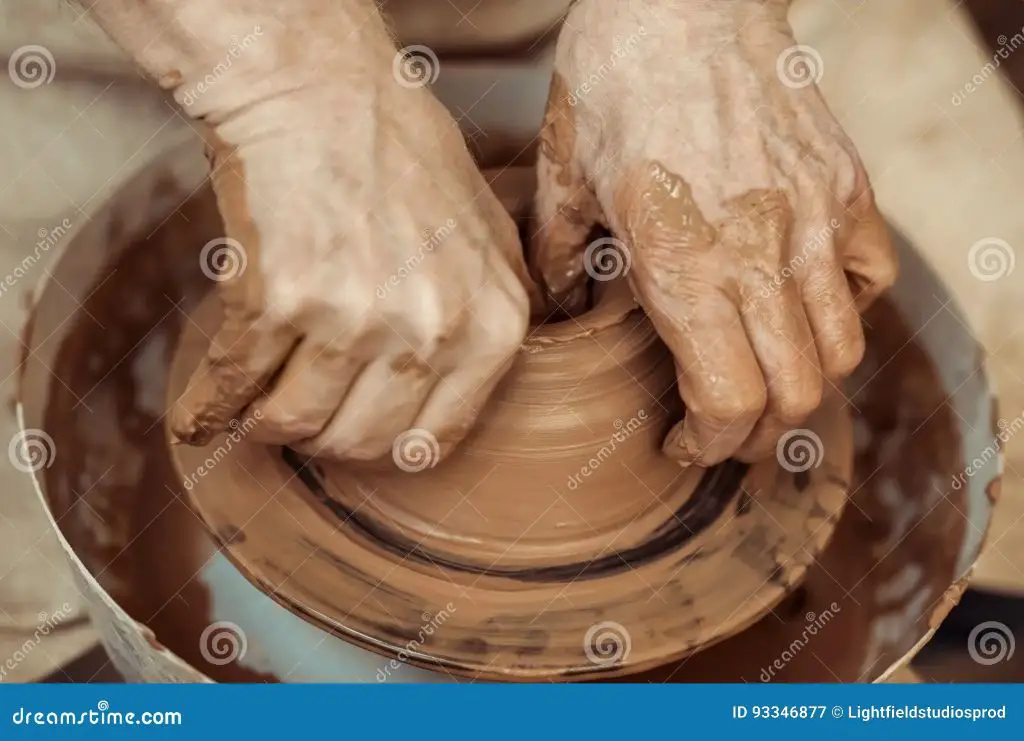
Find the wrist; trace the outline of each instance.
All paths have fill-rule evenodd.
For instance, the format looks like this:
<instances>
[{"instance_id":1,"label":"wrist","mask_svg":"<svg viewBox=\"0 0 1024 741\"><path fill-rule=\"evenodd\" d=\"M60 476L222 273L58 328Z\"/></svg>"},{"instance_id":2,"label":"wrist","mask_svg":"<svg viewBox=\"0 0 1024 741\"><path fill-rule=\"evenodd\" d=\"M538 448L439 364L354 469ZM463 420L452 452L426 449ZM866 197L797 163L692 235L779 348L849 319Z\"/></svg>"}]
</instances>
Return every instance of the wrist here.
<instances>
[{"instance_id":1,"label":"wrist","mask_svg":"<svg viewBox=\"0 0 1024 741\"><path fill-rule=\"evenodd\" d=\"M285 7L275 0L137 0L131 4L116 0L95 0L89 10L108 34L127 52L144 71L171 93L189 116L216 124L262 102L294 96L311 88L347 86L355 92L373 90L390 71L395 49L373 0L334 0L328 4L307 0L294 0Z\"/></svg>"}]
</instances>

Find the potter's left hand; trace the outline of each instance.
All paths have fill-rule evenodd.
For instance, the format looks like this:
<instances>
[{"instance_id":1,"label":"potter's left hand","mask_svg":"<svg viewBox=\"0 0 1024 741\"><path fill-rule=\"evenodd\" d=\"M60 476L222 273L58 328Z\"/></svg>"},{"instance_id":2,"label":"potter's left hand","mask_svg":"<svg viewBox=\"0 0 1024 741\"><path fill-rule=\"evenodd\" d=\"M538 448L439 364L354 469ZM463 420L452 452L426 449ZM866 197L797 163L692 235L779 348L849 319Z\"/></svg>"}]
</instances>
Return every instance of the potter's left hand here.
<instances>
[{"instance_id":1,"label":"potter's left hand","mask_svg":"<svg viewBox=\"0 0 1024 741\"><path fill-rule=\"evenodd\" d=\"M686 419L666 439L666 453L708 466L732 455L748 461L769 455L783 431L798 425L819 405L825 383L836 383L859 363L865 346L858 312L894 282L896 265L888 235L855 149L826 106L811 77L820 59L807 47L797 48L787 21L788 0L643 0L633 3L578 0L562 32L541 144L538 203L539 231L530 252L531 267L555 301L577 309L586 279L627 270L632 288L675 357L680 392L687 407ZM586 243L597 222L609 227L622 254L607 254L608 239Z\"/></svg>"}]
</instances>

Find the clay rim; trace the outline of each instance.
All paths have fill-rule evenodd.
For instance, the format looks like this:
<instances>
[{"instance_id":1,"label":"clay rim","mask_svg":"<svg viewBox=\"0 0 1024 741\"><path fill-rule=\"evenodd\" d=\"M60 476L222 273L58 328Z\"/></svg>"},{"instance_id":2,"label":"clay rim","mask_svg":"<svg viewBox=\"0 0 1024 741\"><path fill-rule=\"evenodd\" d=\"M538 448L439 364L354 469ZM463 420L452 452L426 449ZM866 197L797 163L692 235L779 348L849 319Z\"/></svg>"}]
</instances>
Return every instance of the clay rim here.
<instances>
[{"instance_id":1,"label":"clay rim","mask_svg":"<svg viewBox=\"0 0 1024 741\"><path fill-rule=\"evenodd\" d=\"M50 331L53 327L34 327L39 311L37 302L46 294L53 275L65 276L67 269L59 267L66 261L69 245L77 241L84 232L90 231L88 221L77 221L61 243L54 248L53 268L40 277L33 295L35 299L24 329L25 352L19 365L15 411L19 432L24 434L41 419L45 410L46 397L26 392L25 373L32 352L38 344L41 332ZM67 557L88 590L89 608L94 616L105 620L109 613L118 623L118 630L123 630L143 643L138 624L100 585L75 551L61 527L54 518L41 471L33 471L29 475L36 493L49 521ZM184 142L180 147L172 148L158 159L122 173L111 189L115 196L96 202L91 211L94 217L118 211L124 207L126 185L148 189L155 174L171 169L171 163L183 156ZM876 675L873 681L881 682L896 668L907 664L932 634L933 630L922 635L914 647L882 673ZM970 575L970 566L977 557L979 550L966 540L962 547L962 561L969 566L960 576ZM207 679L171 652L163 651L191 675ZM952 605L958 600L962 586L956 583L946 591ZM928 280L943 285L928 265L919 260L923 264L917 268L928 274ZM965 459L969 459L978 449L965 440ZM991 390L992 385L987 372L982 368L978 373ZM933 358L938 350L933 342L926 347ZM90 273L89 287L103 276ZM68 285L75 286L83 279L72 275ZM987 531L989 518L985 518L978 538ZM89 249L95 252L95 239L87 242ZM189 181L184 187L187 192L195 185ZM159 221L159 216L147 223Z\"/></svg>"},{"instance_id":2,"label":"clay rim","mask_svg":"<svg viewBox=\"0 0 1024 741\"><path fill-rule=\"evenodd\" d=\"M402 570L417 573L416 563L498 579L512 579L549 587L615 575L662 560L673 575L665 583L685 584L685 577L707 574L709 565L729 563L733 549L759 548L753 564L718 598L708 596L720 590L684 591L684 603L668 607L676 616L655 628L644 628L644 635L626 659L609 664L587 659L580 650L586 625L577 624L588 612L543 609L529 619L546 614L541 626L556 640L546 655L548 662L529 662L516 648L535 628L514 627L533 604L528 600L501 617L513 621L501 639L494 637L494 625L475 623L485 649L479 655L459 649L461 641L448 635L434 642L431 655L394 642L393 631L374 619L374 610L357 611L366 598L347 600L350 590L341 583L386 582L387 575L370 573L345 546L338 548L295 532L268 537L266 525L257 523L259 510L239 519L247 505L216 497L204 500L201 492L216 492L220 475L229 464L222 462L201 487L187 488L190 507L235 565L252 584L284 606L331 633L391 658L398 655L428 668L444 667L459 675L503 680L625 675L686 657L733 634L760 619L792 589L831 536L845 503L852 461L835 452L848 449L848 443L840 444L829 457L841 472L836 481L822 473L818 495L805 497L805 507L789 504L781 493L793 488L789 478L777 479L781 470L775 459L761 466L761 472L751 480L757 487L748 491L743 485L750 467L733 461L702 472L699 489L693 475L677 514L695 512L701 519L697 532L686 533L686 524L669 519L656 525L636 550L614 553L593 563L582 562L503 573L426 551L380 521L369 526L364 518L338 506L343 498L327 495L329 479L321 480L295 456L281 459L279 447L246 443L249 465L240 464L249 476L266 476L259 487L285 495L295 519L299 507L335 532L327 538L349 542L357 551L415 561ZM613 330L640 309L624 279L594 284L595 306L580 316L537 326L521 350L527 355ZM722 519L730 503L739 503L741 495L762 489L772 492L760 503L773 509L784 520L798 513L802 525L789 534L769 515L780 530L766 537L764 517L757 513L744 523L706 537L708 552L678 553L681 548ZM335 590L309 582L311 566L303 568L313 558L331 561ZM282 554L269 559L270 543L284 537L301 545L306 556L294 561ZM180 477L197 468L192 449L174 445L172 459ZM172 366L181 362L184 370L191 362L191 355L182 355L183 341L179 336ZM245 545L220 536L219 530L230 531L246 529ZM615 600L591 604L599 616L615 613ZM833 408L833 422L848 430L849 420ZM684 566L710 557L693 572L680 575ZM466 636L473 636L473 622L457 621ZM640 624L651 610L640 609L633 618ZM502 591L492 584L476 590L481 593ZM335 600L316 597L317 591L335 593ZM640 331L656 338L653 327L647 323ZM177 394L173 384L165 392L172 403ZM633 589L624 599L650 601L636 595ZM219 448L222 441L217 438L204 448ZM749 507L737 507L737 515L745 515ZM385 611L392 620L402 611ZM510 180L525 173L506 172ZM737 584L748 590L739 597ZM437 611L442 601L428 604ZM652 640L657 632L665 643ZM766 470L774 472L769 483ZM518 641L506 638L514 632ZM304 517L307 526L316 527Z\"/></svg>"},{"instance_id":3,"label":"clay rim","mask_svg":"<svg viewBox=\"0 0 1024 741\"><path fill-rule=\"evenodd\" d=\"M556 657L564 648L557 650L551 663L528 666L505 661L495 669L486 661L468 660L460 655L450 655L444 644L432 648L435 652L429 653L399 642L375 628L369 633L364 620L341 620L291 596L304 579L300 572L285 568L283 572L289 572L289 590L277 590L278 581L265 566L238 551L258 544L261 538L247 526L247 536L242 544L222 535L210 521L192 492L185 499L227 558L251 584L288 610L337 637L390 659L401 656L403 661L427 669L444 670L452 674L477 679L501 681L533 681L558 678L591 679L621 677L655 668L669 662L678 661L731 637L762 619L768 610L779 604L802 579L813 559L811 554L820 552L830 538L845 503L846 489L835 485L840 503L827 522L825 542L815 545L804 539L802 549L788 558L784 582L776 583L771 577L762 583L757 600L751 596L752 608L720 625L709 636L685 645L679 642L670 650L654 652L633 651L629 660L608 665L596 664L581 657L570 662ZM303 507L322 519L329 514L324 505L303 494L301 486L296 492L305 502ZM576 629L558 631L565 635L577 636ZM439 610L438 602L423 606ZM345 540L357 542L358 538L347 536ZM505 650L499 644L492 649ZM283 460L277 464L284 468ZM230 464L224 463L217 470Z\"/></svg>"},{"instance_id":4,"label":"clay rim","mask_svg":"<svg viewBox=\"0 0 1024 741\"><path fill-rule=\"evenodd\" d=\"M382 549L401 559L427 566L441 566L447 569L482 576L493 576L529 583L571 582L599 578L637 568L676 551L708 530L743 493L742 482L749 469L747 464L732 460L705 469L697 487L675 512L643 542L627 549L615 551L598 559L530 568L496 568L465 561L446 554L426 550L396 530L383 527L351 510L328 494L325 478L312 461L307 461L286 447L279 450L280 456L325 516L338 521L338 527L350 527ZM687 557L692 559L698 557L696 552ZM201 520L203 515L194 509Z\"/></svg>"}]
</instances>

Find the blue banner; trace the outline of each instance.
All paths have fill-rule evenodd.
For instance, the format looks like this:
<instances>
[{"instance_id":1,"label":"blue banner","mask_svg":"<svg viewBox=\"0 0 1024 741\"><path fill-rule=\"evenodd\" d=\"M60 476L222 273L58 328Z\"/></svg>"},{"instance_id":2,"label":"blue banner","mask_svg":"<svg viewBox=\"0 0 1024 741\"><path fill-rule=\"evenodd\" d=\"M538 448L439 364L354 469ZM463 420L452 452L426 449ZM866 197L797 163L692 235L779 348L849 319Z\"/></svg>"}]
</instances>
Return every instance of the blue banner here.
<instances>
[{"instance_id":1,"label":"blue banner","mask_svg":"<svg viewBox=\"0 0 1024 741\"><path fill-rule=\"evenodd\" d=\"M792 740L805 734L827 734L827 738L895 738L922 731L961 739L965 733L982 733L984 738L1022 737L1024 725L1024 686L1020 685L538 685L300 685L0 685L0 736L1 740L27 738L138 738L237 739L249 735L299 741L311 732L341 739L438 737L448 741L465 738L475 741L598 738L633 740L688 739L710 731L721 737Z\"/></svg>"}]
</instances>

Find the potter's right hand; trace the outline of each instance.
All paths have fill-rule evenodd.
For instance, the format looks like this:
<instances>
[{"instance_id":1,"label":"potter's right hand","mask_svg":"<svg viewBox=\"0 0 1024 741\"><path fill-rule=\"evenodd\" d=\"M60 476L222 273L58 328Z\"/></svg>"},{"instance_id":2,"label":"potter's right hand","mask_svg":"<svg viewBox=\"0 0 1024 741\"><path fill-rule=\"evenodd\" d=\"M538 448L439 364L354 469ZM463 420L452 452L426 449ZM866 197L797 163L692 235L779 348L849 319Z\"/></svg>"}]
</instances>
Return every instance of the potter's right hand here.
<instances>
[{"instance_id":1,"label":"potter's right hand","mask_svg":"<svg viewBox=\"0 0 1024 741\"><path fill-rule=\"evenodd\" d=\"M849 375L861 360L865 344L859 313L894 282L898 264L866 172L855 149L814 85L813 56L797 44L787 20L788 0L654 0L632 3L577 0L561 33L540 150L539 231L530 259L537 275L557 303L577 309L587 278L626 273L635 294L676 359L679 390L688 412L665 441L665 452L687 463L710 465L731 457L752 461L774 454L783 433L800 425L819 404L825 389ZM607 227L616 239L587 240L595 223Z\"/></svg>"},{"instance_id":2,"label":"potter's right hand","mask_svg":"<svg viewBox=\"0 0 1024 741\"><path fill-rule=\"evenodd\" d=\"M529 324L528 277L515 225L473 162L455 121L427 89L401 77L396 51L379 19L355 14L348 32L330 27L353 4L344 0L283 24L267 19L247 44L239 17L206 39L210 45L234 36L242 50L218 77L209 66L159 72L187 112L205 126L213 185L229 239L210 245L204 267L216 277L225 315L223 325L170 417L171 430L183 441L200 445L238 419L259 418L249 437L273 444L287 444L305 454L342 459L371 459L390 456L395 441L411 430L441 457L466 434L496 384L510 365Z\"/></svg>"}]
</instances>

